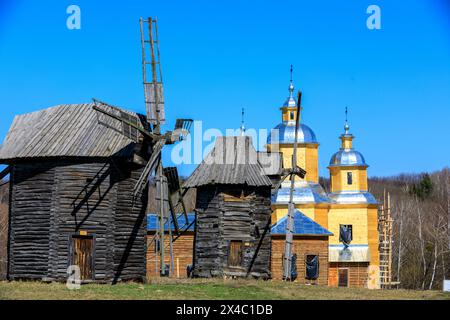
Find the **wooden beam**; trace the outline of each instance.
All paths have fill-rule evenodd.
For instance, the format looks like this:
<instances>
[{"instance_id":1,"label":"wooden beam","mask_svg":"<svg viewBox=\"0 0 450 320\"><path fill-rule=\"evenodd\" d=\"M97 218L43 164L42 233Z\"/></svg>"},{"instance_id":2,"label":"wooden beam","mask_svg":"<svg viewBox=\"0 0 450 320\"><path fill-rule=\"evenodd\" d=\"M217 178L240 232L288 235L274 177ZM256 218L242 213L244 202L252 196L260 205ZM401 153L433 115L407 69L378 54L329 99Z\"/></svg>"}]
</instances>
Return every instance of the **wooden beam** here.
<instances>
[{"instance_id":1,"label":"wooden beam","mask_svg":"<svg viewBox=\"0 0 450 320\"><path fill-rule=\"evenodd\" d=\"M5 177L10 173L10 168L9 166L7 167L2 171L0 173L0 180L1 180Z\"/></svg>"},{"instance_id":2,"label":"wooden beam","mask_svg":"<svg viewBox=\"0 0 450 320\"><path fill-rule=\"evenodd\" d=\"M106 115L118 121L120 121L134 128L140 132L145 136L151 139L152 140L157 140L158 136L154 134L153 134L146 130L136 125L131 122L116 115L107 111L102 109L96 105L94 105L93 108L96 111ZM105 103L95 99L93 99L94 103L98 103L111 107L111 106Z\"/></svg>"}]
</instances>

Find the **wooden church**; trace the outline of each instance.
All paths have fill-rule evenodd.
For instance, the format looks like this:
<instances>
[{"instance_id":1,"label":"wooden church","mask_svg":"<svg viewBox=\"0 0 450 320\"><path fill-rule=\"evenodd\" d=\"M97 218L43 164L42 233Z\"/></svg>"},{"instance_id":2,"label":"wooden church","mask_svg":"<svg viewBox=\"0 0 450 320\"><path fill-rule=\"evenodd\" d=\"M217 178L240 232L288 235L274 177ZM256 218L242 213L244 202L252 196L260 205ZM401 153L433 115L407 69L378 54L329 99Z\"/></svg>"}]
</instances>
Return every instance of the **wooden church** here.
<instances>
[{"instance_id":1,"label":"wooden church","mask_svg":"<svg viewBox=\"0 0 450 320\"><path fill-rule=\"evenodd\" d=\"M142 171L146 148L139 143L139 134L130 128L117 128L100 125L92 104L62 105L16 117L0 150L0 162L9 166L10 180L9 238L8 249L8 280L27 279L50 281L66 281L68 268L74 265L80 267L80 277L83 282L103 282L112 283L125 280L143 280L146 274L145 253L147 192L137 199L133 198L133 188ZM137 124L141 122L141 115L120 111L120 115Z\"/></svg>"},{"instance_id":2,"label":"wooden church","mask_svg":"<svg viewBox=\"0 0 450 320\"><path fill-rule=\"evenodd\" d=\"M248 277L270 279L270 261L271 241L270 237L271 217L271 192L272 182L265 174L263 169L258 160L258 155L252 144L250 137L242 136L218 137L214 147L185 183L185 187L197 189L195 235L193 265L193 277Z\"/></svg>"}]
</instances>

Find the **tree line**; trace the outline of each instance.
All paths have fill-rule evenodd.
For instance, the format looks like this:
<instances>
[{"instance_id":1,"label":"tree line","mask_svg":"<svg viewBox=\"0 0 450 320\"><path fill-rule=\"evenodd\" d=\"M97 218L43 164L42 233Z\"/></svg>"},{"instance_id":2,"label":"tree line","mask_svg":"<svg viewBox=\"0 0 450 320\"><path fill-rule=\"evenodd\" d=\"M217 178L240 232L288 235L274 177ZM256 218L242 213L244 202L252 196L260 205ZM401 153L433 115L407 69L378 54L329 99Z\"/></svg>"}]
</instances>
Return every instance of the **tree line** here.
<instances>
[{"instance_id":1,"label":"tree line","mask_svg":"<svg viewBox=\"0 0 450 320\"><path fill-rule=\"evenodd\" d=\"M378 200L382 201L384 189L391 194L391 213L394 221L393 228L393 278L401 283L400 287L408 289L441 289L445 278L450 279L450 168L444 168L443 170L432 173L414 174L404 174L392 177L371 178L369 183L371 192L375 195Z\"/></svg>"}]
</instances>

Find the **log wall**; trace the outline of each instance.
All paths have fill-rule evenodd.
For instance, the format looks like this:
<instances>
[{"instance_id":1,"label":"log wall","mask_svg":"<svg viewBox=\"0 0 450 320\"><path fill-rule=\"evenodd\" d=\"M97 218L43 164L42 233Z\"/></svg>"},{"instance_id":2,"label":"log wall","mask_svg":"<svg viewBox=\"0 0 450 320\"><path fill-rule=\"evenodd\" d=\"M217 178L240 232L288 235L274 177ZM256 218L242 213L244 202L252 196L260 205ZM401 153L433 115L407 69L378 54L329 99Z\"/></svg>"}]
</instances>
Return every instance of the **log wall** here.
<instances>
[{"instance_id":1,"label":"log wall","mask_svg":"<svg viewBox=\"0 0 450 320\"><path fill-rule=\"evenodd\" d=\"M194 259L194 277L241 277L270 278L270 252L271 248L270 233L270 217L271 213L270 202L270 188L253 188L238 186L219 185L211 187L200 187L197 191L197 209L196 232ZM230 241L241 241L243 245L242 260L241 266L228 266Z\"/></svg>"},{"instance_id":2,"label":"log wall","mask_svg":"<svg viewBox=\"0 0 450 320\"><path fill-rule=\"evenodd\" d=\"M147 196L132 204L132 190L141 170L130 170L128 164L109 161L105 162L79 161L39 162L24 162L13 165L11 180L12 188L10 212L9 263L9 279L37 279L51 281L55 280L64 281L67 277L67 267L72 264L72 236L81 233L94 237L94 281L111 282L126 280L143 280L145 276L145 252L146 214Z\"/></svg>"},{"instance_id":3,"label":"log wall","mask_svg":"<svg viewBox=\"0 0 450 320\"><path fill-rule=\"evenodd\" d=\"M21 278L34 279L41 279L47 277L48 273L50 232L51 226L50 222L53 214L52 199L55 171L51 165L47 164L26 164L18 166L13 166L11 171L10 180L12 184L10 197L11 199L10 207L8 253L9 257L8 262L8 278L12 280Z\"/></svg>"}]
</instances>

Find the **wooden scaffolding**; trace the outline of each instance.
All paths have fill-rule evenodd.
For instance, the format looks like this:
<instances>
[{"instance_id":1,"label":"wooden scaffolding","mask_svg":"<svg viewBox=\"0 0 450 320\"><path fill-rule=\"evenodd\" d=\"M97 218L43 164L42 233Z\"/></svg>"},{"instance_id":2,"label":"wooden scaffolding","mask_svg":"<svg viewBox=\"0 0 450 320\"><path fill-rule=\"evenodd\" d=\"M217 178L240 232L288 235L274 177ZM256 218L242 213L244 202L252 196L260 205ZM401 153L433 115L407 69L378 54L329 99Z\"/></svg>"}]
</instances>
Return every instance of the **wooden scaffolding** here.
<instances>
[{"instance_id":1,"label":"wooden scaffolding","mask_svg":"<svg viewBox=\"0 0 450 320\"><path fill-rule=\"evenodd\" d=\"M391 208L390 193L385 191L384 190L383 203L379 209L378 217L379 239L380 265L380 285L381 289L390 289L400 284L392 280L392 255L393 233L393 220L391 214Z\"/></svg>"}]
</instances>

